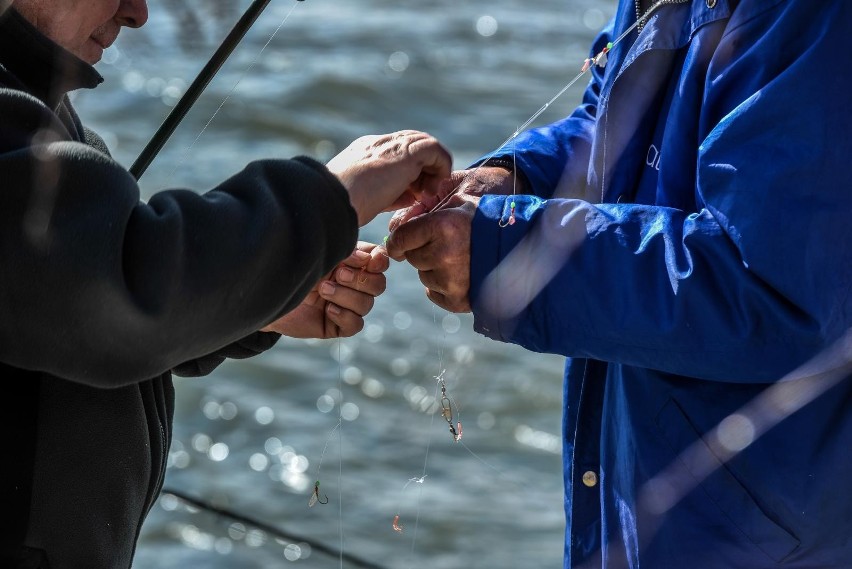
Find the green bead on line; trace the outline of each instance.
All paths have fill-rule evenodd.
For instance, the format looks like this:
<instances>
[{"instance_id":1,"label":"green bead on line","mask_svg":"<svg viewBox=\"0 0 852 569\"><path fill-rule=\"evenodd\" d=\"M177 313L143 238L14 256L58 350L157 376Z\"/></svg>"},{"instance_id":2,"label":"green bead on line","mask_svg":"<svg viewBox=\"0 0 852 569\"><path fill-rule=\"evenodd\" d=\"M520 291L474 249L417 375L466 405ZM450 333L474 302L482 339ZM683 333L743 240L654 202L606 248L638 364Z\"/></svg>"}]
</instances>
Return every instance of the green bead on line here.
<instances>
[{"instance_id":1,"label":"green bead on line","mask_svg":"<svg viewBox=\"0 0 852 569\"><path fill-rule=\"evenodd\" d=\"M513 199L510 203L510 211L508 219L504 222L502 218L498 221L498 225L502 228L506 227L515 223L515 213L516 203Z\"/></svg>"}]
</instances>

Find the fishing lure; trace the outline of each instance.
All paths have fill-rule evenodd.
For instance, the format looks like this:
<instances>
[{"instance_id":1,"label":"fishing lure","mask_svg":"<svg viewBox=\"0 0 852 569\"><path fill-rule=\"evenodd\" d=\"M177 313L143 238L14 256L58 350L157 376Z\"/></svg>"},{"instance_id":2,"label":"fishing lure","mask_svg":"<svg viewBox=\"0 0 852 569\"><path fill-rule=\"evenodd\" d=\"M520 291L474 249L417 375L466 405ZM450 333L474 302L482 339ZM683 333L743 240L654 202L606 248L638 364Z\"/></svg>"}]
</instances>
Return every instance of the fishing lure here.
<instances>
[{"instance_id":1,"label":"fishing lure","mask_svg":"<svg viewBox=\"0 0 852 569\"><path fill-rule=\"evenodd\" d=\"M395 513L392 524L393 530L399 533L403 533L404 527L400 522L400 513ZM409 478L403 487L402 491L404 492L407 487L412 483L423 484L427 475L423 474L421 477L417 477ZM399 508L395 511L400 512Z\"/></svg>"},{"instance_id":2,"label":"fishing lure","mask_svg":"<svg viewBox=\"0 0 852 569\"><path fill-rule=\"evenodd\" d=\"M613 42L609 42L598 54L593 57L585 59L581 69L581 73L585 73L587 71L594 65L601 67L605 67L608 58L607 54L612 48L614 44Z\"/></svg>"},{"instance_id":3,"label":"fishing lure","mask_svg":"<svg viewBox=\"0 0 852 569\"><path fill-rule=\"evenodd\" d=\"M436 378L440 384L441 394L441 398L440 402L442 407L442 415L449 425L449 430L453 438L454 442L459 442L462 437L462 425L460 420L454 425L452 406L452 402L447 395L445 381L443 377L444 372L442 371Z\"/></svg>"},{"instance_id":4,"label":"fishing lure","mask_svg":"<svg viewBox=\"0 0 852 569\"><path fill-rule=\"evenodd\" d=\"M313 507L316 503L325 504L329 502L327 495L324 495L324 501L321 497L320 499L319 490L320 483L318 479L315 483L313 492L308 502L308 507Z\"/></svg>"},{"instance_id":5,"label":"fishing lure","mask_svg":"<svg viewBox=\"0 0 852 569\"><path fill-rule=\"evenodd\" d=\"M497 224L502 228L506 227L515 223L515 213L516 203L513 199L510 203L510 212L509 216L505 222L501 219Z\"/></svg>"}]
</instances>

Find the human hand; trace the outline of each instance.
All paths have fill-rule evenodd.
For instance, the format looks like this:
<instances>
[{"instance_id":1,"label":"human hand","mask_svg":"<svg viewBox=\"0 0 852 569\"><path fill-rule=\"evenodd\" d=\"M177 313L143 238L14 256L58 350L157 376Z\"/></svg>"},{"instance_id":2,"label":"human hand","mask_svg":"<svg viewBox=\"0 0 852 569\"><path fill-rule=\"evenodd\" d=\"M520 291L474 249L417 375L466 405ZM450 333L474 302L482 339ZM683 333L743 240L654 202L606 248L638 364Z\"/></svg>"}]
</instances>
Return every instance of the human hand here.
<instances>
[{"instance_id":1,"label":"human hand","mask_svg":"<svg viewBox=\"0 0 852 569\"><path fill-rule=\"evenodd\" d=\"M339 178L349 193L350 200L358 215L359 226L363 226L383 211L390 211L411 205L425 196L437 194L440 182L450 176L452 165L451 155L435 138L423 132L412 130L404 130L389 134L364 136L355 140L344 150L328 162L327 168Z\"/></svg>"},{"instance_id":2,"label":"human hand","mask_svg":"<svg viewBox=\"0 0 852 569\"><path fill-rule=\"evenodd\" d=\"M419 279L426 287L426 295L435 304L451 312L470 312L469 290L470 286L470 241L472 221L479 201L479 196L458 193L450 198L445 207L410 219L396 228L389 237L385 245L389 256L398 261L405 259L418 270Z\"/></svg>"},{"instance_id":3,"label":"human hand","mask_svg":"<svg viewBox=\"0 0 852 569\"><path fill-rule=\"evenodd\" d=\"M299 306L262 329L295 338L316 338L323 339L352 336L362 330L364 325L363 317L373 308L375 298L386 289L386 279L384 272L389 268L389 261L383 247L360 240L352 254L316 284Z\"/></svg>"},{"instance_id":4,"label":"human hand","mask_svg":"<svg viewBox=\"0 0 852 569\"><path fill-rule=\"evenodd\" d=\"M515 192L515 178L512 172L502 167L487 166L454 171L449 178L441 181L436 194L426 195L412 205L395 212L389 223L389 230L392 232L409 220L432 210L443 200L448 199L451 194L460 194L477 197L487 194L497 194L508 195Z\"/></svg>"}]
</instances>

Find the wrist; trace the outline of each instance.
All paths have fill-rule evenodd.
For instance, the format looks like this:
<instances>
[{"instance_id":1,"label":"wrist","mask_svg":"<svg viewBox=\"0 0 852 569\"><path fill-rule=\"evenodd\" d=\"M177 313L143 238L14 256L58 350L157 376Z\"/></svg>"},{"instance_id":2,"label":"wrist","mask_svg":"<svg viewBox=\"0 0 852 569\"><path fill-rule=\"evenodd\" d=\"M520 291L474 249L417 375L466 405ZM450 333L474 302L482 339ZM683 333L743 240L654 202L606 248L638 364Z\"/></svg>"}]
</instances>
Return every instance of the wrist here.
<instances>
[{"instance_id":1,"label":"wrist","mask_svg":"<svg viewBox=\"0 0 852 569\"><path fill-rule=\"evenodd\" d=\"M495 158L491 158L483 162L479 167L499 167L505 169L510 172L515 172L516 166L515 160L510 157L497 157Z\"/></svg>"},{"instance_id":2,"label":"wrist","mask_svg":"<svg viewBox=\"0 0 852 569\"><path fill-rule=\"evenodd\" d=\"M506 170L512 177L511 193L525 194L529 192L530 187L527 179L522 170L517 166L517 162L513 156L503 156L490 158L482 162L478 167L499 168Z\"/></svg>"}]
</instances>

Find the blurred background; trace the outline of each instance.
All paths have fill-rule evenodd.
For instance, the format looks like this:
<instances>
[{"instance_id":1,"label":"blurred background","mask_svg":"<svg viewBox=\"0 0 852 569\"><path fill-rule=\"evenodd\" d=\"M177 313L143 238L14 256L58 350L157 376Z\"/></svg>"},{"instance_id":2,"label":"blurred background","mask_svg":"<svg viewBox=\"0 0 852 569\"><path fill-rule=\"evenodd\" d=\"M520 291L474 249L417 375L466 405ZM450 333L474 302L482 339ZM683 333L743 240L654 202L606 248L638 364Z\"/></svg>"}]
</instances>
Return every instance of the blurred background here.
<instances>
[{"instance_id":1,"label":"blurred background","mask_svg":"<svg viewBox=\"0 0 852 569\"><path fill-rule=\"evenodd\" d=\"M251 360L227 362L207 378L176 379L177 403L174 439L164 493L144 526L134 568L380 567L385 568L499 569L561 567L564 529L560 448L562 358L495 342L473 332L470 314L452 314L429 303L412 267L392 261L386 293L378 298L361 334L342 340L310 341L282 339L273 350ZM163 188L182 187L204 192L254 159L306 154L326 161L359 136L412 128L431 132L451 150L458 169L497 147L577 74L593 37L615 11L615 0L413 0L274 0L267 8L141 179L144 198ZM103 136L119 162L129 167L250 2L246 0L149 0L150 22L141 30L126 30L97 67L107 81L95 91L75 93L73 100L83 120ZM465 435L454 443L440 412L437 376L442 374ZM544 125L571 112L580 99L583 80L557 100L532 126ZM361 239L380 243L387 232L388 213L363 228ZM307 505L317 479L328 504ZM391 528L395 514L405 531Z\"/></svg>"}]
</instances>

